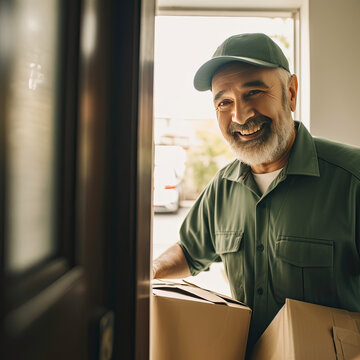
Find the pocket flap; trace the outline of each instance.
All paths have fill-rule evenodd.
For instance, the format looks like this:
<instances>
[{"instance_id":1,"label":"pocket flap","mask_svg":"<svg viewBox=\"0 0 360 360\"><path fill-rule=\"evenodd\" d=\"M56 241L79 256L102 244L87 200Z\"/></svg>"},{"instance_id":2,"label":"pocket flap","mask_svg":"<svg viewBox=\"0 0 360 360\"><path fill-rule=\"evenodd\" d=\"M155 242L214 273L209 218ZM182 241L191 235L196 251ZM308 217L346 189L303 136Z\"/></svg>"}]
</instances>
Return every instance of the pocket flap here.
<instances>
[{"instance_id":1,"label":"pocket flap","mask_svg":"<svg viewBox=\"0 0 360 360\"><path fill-rule=\"evenodd\" d=\"M333 244L331 241L312 239L288 238L280 238L276 245L276 255L284 261L296 266L303 267L330 267L333 263Z\"/></svg>"},{"instance_id":2,"label":"pocket flap","mask_svg":"<svg viewBox=\"0 0 360 360\"><path fill-rule=\"evenodd\" d=\"M239 251L243 237L243 231L231 231L224 232L226 231L222 232L216 232L216 241L215 243L216 253L222 255L220 254L235 252Z\"/></svg>"}]
</instances>

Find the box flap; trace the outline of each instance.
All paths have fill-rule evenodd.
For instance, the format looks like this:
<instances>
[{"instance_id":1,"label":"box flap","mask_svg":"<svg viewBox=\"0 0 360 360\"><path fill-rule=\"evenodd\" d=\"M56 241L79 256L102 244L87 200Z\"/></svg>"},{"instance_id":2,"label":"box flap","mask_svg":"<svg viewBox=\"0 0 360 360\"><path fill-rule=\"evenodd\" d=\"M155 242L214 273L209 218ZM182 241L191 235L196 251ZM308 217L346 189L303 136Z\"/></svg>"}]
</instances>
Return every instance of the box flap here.
<instances>
[{"instance_id":1,"label":"box flap","mask_svg":"<svg viewBox=\"0 0 360 360\"><path fill-rule=\"evenodd\" d=\"M194 301L201 302L209 304L209 301L196 297L195 297L191 294L183 292L172 291L168 291L166 288L164 289L153 288L153 295L156 296L164 297L182 300L190 301Z\"/></svg>"},{"instance_id":2,"label":"box flap","mask_svg":"<svg viewBox=\"0 0 360 360\"><path fill-rule=\"evenodd\" d=\"M333 334L336 352L337 360L351 360L360 359L360 333L350 330L334 326L333 329Z\"/></svg>"},{"instance_id":3,"label":"box flap","mask_svg":"<svg viewBox=\"0 0 360 360\"><path fill-rule=\"evenodd\" d=\"M210 292L220 297L228 302L244 306L249 307L246 304L239 301L233 298L226 295L221 294L214 291L210 290L207 289L206 291ZM183 280L183 282L191 286L198 287L198 286L192 283L185 280Z\"/></svg>"},{"instance_id":4,"label":"box flap","mask_svg":"<svg viewBox=\"0 0 360 360\"><path fill-rule=\"evenodd\" d=\"M195 297L195 298L205 300L214 304L224 305L237 304L235 305L247 306L240 302L225 295L219 294L215 292L210 290L206 290L188 282L184 280L183 283L179 282L163 281L153 281L153 290L160 289L164 290L174 293L182 294ZM155 295L157 294L153 291ZM164 296L164 293L161 294Z\"/></svg>"},{"instance_id":5,"label":"box flap","mask_svg":"<svg viewBox=\"0 0 360 360\"><path fill-rule=\"evenodd\" d=\"M192 286L185 284L173 283L164 283L162 284L153 284L153 289L159 289L166 290L171 292L184 293L207 301L216 304L228 305L227 301L222 298L221 297L201 288Z\"/></svg>"},{"instance_id":6,"label":"box flap","mask_svg":"<svg viewBox=\"0 0 360 360\"><path fill-rule=\"evenodd\" d=\"M331 312L333 320L333 325L338 328L341 328L349 330L356 332L359 332L356 320L352 315L352 313L345 310L339 310L341 309L335 310L334 308Z\"/></svg>"}]
</instances>

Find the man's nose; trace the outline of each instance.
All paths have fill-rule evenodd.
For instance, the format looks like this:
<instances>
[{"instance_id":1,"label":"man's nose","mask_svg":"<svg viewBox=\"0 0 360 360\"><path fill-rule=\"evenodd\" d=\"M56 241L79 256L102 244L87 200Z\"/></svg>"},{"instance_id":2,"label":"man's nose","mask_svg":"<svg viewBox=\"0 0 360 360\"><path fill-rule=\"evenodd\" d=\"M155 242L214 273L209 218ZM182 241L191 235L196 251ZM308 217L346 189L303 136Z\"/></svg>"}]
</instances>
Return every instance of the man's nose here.
<instances>
[{"instance_id":1,"label":"man's nose","mask_svg":"<svg viewBox=\"0 0 360 360\"><path fill-rule=\"evenodd\" d=\"M245 124L248 119L256 115L254 109L243 101L239 100L236 100L235 103L232 114L232 121L242 125Z\"/></svg>"}]
</instances>

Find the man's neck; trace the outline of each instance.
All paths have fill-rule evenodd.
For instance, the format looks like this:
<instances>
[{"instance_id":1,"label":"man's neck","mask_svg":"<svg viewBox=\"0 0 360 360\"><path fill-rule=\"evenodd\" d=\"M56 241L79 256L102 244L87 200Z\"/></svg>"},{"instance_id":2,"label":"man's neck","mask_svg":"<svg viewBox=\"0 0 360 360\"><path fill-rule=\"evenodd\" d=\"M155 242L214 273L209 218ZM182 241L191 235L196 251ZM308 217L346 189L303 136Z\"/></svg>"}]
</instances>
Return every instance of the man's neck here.
<instances>
[{"instance_id":1,"label":"man's neck","mask_svg":"<svg viewBox=\"0 0 360 360\"><path fill-rule=\"evenodd\" d=\"M294 143L296 135L296 131L294 126L294 130L285 151L283 152L279 158L272 162L263 164L259 164L251 167L252 172L258 174L267 173L275 171L284 167L286 164L290 155L292 147Z\"/></svg>"}]
</instances>

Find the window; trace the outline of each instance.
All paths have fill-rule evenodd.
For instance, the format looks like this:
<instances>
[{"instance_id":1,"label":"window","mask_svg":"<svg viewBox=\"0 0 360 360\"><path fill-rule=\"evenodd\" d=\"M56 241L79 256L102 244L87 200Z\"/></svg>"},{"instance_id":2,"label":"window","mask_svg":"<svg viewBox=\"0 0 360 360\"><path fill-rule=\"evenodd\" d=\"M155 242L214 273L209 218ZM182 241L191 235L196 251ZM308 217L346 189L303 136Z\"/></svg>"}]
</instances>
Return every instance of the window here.
<instances>
[{"instance_id":1,"label":"window","mask_svg":"<svg viewBox=\"0 0 360 360\"><path fill-rule=\"evenodd\" d=\"M74 265L75 251L74 241L75 187L75 145L76 123L75 119L77 83L73 76L78 64L77 51L79 38L73 35L77 25L73 22L76 5L61 4L56 0L47 1L45 6L40 0L32 0L25 3L17 4L9 14L12 49L9 53L4 110L4 153L2 167L5 187L4 218L3 254L4 264L2 268L6 292L6 312L25 302L62 275Z\"/></svg>"},{"instance_id":2,"label":"window","mask_svg":"<svg viewBox=\"0 0 360 360\"><path fill-rule=\"evenodd\" d=\"M36 1L31 1L28 5L20 7L16 20L17 38L11 72L9 76L9 87L7 129L7 220L7 261L6 268L9 273L19 273L54 255L57 249L56 235L57 183L57 142L59 117L57 117L58 103L58 71L59 67L58 16L58 1L49 1L39 7Z\"/></svg>"}]
</instances>

